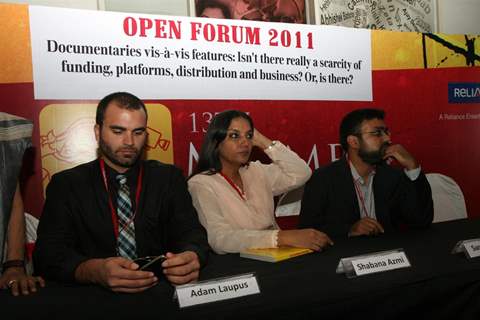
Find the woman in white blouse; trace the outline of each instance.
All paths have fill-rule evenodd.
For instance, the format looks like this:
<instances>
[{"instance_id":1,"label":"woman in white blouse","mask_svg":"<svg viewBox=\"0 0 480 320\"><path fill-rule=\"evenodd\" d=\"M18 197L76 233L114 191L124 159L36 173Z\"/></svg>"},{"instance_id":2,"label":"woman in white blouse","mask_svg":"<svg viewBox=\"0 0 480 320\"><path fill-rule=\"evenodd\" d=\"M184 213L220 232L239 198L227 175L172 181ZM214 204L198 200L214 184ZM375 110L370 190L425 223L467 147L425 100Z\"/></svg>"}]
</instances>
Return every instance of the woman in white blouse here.
<instances>
[{"instance_id":1,"label":"woman in white blouse","mask_svg":"<svg viewBox=\"0 0 480 320\"><path fill-rule=\"evenodd\" d=\"M230 110L216 115L209 126L202 146L196 171L188 181L189 190L200 221L207 230L210 245L216 253L235 253L247 248L269 248L283 246L288 246L309 248L317 251L332 243L327 235L314 229L289 230L280 230L275 221L273 196L296 188L304 184L310 177L311 171L307 164L296 154L278 141L272 141L254 129L252 120L245 112ZM266 165L259 162L249 162L249 157L254 146L262 149L272 160L271 164Z\"/></svg>"}]
</instances>

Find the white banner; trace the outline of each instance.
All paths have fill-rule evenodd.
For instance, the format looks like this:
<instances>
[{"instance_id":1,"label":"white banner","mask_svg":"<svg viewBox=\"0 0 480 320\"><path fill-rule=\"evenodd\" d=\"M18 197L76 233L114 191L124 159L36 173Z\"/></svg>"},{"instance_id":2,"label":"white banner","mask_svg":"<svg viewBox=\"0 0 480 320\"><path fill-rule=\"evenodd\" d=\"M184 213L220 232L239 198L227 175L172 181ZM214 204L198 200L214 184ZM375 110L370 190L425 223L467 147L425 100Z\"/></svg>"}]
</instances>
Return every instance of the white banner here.
<instances>
[{"instance_id":1,"label":"white banner","mask_svg":"<svg viewBox=\"0 0 480 320\"><path fill-rule=\"evenodd\" d=\"M181 17L80 10L46 7L30 6L30 22L35 95L35 99L99 99L114 91L129 91L144 99L248 99L271 100L335 100L372 101L371 68L371 43L369 30L359 30L337 27Z\"/></svg>"}]
</instances>

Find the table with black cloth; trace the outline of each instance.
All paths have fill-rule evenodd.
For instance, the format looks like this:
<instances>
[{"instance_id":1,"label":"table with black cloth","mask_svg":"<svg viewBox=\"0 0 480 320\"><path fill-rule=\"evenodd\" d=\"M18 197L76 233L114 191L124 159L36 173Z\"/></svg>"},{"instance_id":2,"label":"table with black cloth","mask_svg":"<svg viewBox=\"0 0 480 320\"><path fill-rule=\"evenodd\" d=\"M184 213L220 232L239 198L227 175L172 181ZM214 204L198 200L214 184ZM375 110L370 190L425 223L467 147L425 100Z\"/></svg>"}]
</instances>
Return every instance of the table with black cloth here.
<instances>
[{"instance_id":1,"label":"table with black cloth","mask_svg":"<svg viewBox=\"0 0 480 320\"><path fill-rule=\"evenodd\" d=\"M348 318L369 319L406 319L410 317L417 319L480 319L480 258L468 259L462 254L451 255L451 251L457 241L480 237L480 219L470 219L435 224L425 230L412 230L369 238L335 239L335 245L324 252L311 254L277 263L271 263L241 258L236 254L220 256L212 254L208 265L202 271L202 280L224 276L255 272L261 290L260 294L180 309L173 299L173 288L164 282L140 294L117 294L96 286L65 286L49 283L35 294L21 297L13 297L5 290L0 291L0 313L4 319L58 319L213 319L311 319L339 319ZM344 274L336 274L335 270L340 258L403 247L413 267L347 279Z\"/></svg>"}]
</instances>

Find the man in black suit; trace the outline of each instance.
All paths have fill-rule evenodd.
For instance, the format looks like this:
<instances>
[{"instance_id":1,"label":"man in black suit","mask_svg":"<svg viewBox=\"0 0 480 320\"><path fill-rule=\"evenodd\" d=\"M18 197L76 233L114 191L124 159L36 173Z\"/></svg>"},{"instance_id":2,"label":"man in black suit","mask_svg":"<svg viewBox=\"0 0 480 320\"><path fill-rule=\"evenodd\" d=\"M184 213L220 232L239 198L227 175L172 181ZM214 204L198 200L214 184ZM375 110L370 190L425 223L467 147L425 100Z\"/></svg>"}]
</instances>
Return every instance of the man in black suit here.
<instances>
[{"instance_id":1,"label":"man in black suit","mask_svg":"<svg viewBox=\"0 0 480 320\"><path fill-rule=\"evenodd\" d=\"M137 257L165 254L167 259L161 265L166 278L173 284L183 284L197 279L200 267L206 262L208 247L205 231L198 221L184 178L179 169L156 161L142 161L141 157L147 138L147 111L142 101L129 93L119 92L108 95L100 101L97 109L95 133L99 146L100 158L54 175L48 185L45 204L39 225L34 260L36 272L48 279L64 282L95 283L117 292L140 292L154 286L159 280L153 272L139 270L139 265L132 261Z\"/></svg>"},{"instance_id":2,"label":"man in black suit","mask_svg":"<svg viewBox=\"0 0 480 320\"><path fill-rule=\"evenodd\" d=\"M333 237L369 235L376 235L405 225L413 227L425 227L431 224L433 217L433 204L431 190L427 180L415 158L401 145L391 143L390 132L384 121L384 111L376 109L360 109L347 114L343 119L340 126L340 141L345 154L341 159L315 171L305 187L300 216L300 228L315 228L324 232ZM394 159L405 169L401 170L389 165Z\"/></svg>"}]
</instances>

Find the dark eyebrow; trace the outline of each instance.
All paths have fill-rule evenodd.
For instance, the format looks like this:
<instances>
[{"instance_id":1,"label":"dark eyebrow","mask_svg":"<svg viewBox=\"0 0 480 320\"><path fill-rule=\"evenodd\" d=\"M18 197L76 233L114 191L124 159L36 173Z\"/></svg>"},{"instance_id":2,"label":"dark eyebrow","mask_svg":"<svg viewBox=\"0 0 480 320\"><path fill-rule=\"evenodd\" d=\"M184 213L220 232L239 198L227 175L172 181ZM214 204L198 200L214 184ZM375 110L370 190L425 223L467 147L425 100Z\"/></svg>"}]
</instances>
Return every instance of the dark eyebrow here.
<instances>
[{"instance_id":1,"label":"dark eyebrow","mask_svg":"<svg viewBox=\"0 0 480 320\"><path fill-rule=\"evenodd\" d=\"M118 130L124 131L128 130L124 127L116 125L112 125L108 127L113 130ZM146 131L146 127L139 127L132 130L133 131Z\"/></svg>"},{"instance_id":2,"label":"dark eyebrow","mask_svg":"<svg viewBox=\"0 0 480 320\"><path fill-rule=\"evenodd\" d=\"M114 125L110 125L109 128L113 130L120 130L124 131L127 129L121 126Z\"/></svg>"},{"instance_id":3,"label":"dark eyebrow","mask_svg":"<svg viewBox=\"0 0 480 320\"><path fill-rule=\"evenodd\" d=\"M227 129L227 131L232 131L240 133L241 131L237 129ZM253 132L253 130L249 130L247 131L246 132L246 133Z\"/></svg>"}]
</instances>

